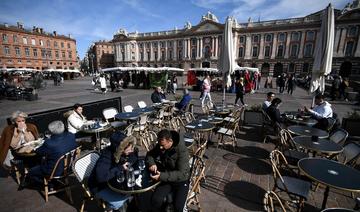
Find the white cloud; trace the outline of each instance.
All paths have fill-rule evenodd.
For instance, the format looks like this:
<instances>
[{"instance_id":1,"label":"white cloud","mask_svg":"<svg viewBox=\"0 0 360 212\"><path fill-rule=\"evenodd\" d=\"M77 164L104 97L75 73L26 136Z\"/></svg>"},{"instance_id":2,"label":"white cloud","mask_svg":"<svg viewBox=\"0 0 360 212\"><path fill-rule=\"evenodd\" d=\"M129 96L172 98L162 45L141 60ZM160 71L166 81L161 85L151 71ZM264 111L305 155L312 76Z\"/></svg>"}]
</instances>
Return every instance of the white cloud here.
<instances>
[{"instance_id":1,"label":"white cloud","mask_svg":"<svg viewBox=\"0 0 360 212\"><path fill-rule=\"evenodd\" d=\"M143 6L144 4L145 3L140 1L142 0L120 0L131 7L132 9L137 11L143 15L144 15L156 18L161 18L161 16L152 12L151 10L147 9Z\"/></svg>"}]
</instances>

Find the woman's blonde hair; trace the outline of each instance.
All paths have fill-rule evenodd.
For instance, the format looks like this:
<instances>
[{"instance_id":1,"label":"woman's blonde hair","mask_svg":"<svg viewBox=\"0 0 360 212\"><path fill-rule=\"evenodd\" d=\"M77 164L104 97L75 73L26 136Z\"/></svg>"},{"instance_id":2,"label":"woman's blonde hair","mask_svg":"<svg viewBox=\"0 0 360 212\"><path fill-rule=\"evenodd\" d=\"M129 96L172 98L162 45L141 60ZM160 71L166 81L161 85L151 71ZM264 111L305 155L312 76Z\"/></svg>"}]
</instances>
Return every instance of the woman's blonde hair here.
<instances>
[{"instance_id":1,"label":"woman's blonde hair","mask_svg":"<svg viewBox=\"0 0 360 212\"><path fill-rule=\"evenodd\" d=\"M14 124L15 122L18 117L21 117L25 119L29 116L24 112L20 111L16 111L12 113L11 118L11 120Z\"/></svg>"},{"instance_id":2,"label":"woman's blonde hair","mask_svg":"<svg viewBox=\"0 0 360 212\"><path fill-rule=\"evenodd\" d=\"M136 138L133 136L129 136L124 138L116 149L116 150L114 154L115 162L118 163L119 163L121 156L126 148L128 148L131 144L134 148L136 144Z\"/></svg>"}]
</instances>

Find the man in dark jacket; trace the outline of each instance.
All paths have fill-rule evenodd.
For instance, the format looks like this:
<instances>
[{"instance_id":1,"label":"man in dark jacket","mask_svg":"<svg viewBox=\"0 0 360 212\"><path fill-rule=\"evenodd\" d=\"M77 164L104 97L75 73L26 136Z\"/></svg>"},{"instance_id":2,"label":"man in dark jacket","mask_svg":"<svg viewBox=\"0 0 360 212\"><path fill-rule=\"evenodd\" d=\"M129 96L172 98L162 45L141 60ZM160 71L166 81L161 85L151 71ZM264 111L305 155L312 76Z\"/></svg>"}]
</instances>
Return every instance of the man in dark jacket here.
<instances>
[{"instance_id":1,"label":"man in dark jacket","mask_svg":"<svg viewBox=\"0 0 360 212\"><path fill-rule=\"evenodd\" d=\"M59 121L54 121L49 124L48 128L51 133L51 137L45 140L44 144L42 146L35 150L36 154L40 156L45 156L45 158L40 165L34 167L29 170L27 177L34 181L38 183L42 183L44 176L50 176L50 175L58 160L61 156L68 152L77 148L77 144L75 140L75 135L68 132L64 132L65 128L63 122L58 120ZM64 168L64 163L60 163L55 173L55 176L62 175ZM21 190L28 182L24 181L20 188Z\"/></svg>"},{"instance_id":2,"label":"man in dark jacket","mask_svg":"<svg viewBox=\"0 0 360 212\"><path fill-rule=\"evenodd\" d=\"M279 107L281 103L282 102L280 98L276 98L272 100L271 104L265 111L273 122L278 123L282 123L283 121L280 114Z\"/></svg>"},{"instance_id":3,"label":"man in dark jacket","mask_svg":"<svg viewBox=\"0 0 360 212\"><path fill-rule=\"evenodd\" d=\"M178 110L183 111L181 110L185 110L186 107L190 102L192 98L187 89L185 89L183 90L184 94L180 102L175 104L175 106Z\"/></svg>"},{"instance_id":4,"label":"man in dark jacket","mask_svg":"<svg viewBox=\"0 0 360 212\"><path fill-rule=\"evenodd\" d=\"M146 159L151 175L152 180L159 180L163 183L157 186L152 196L152 211L161 211L165 197L171 192L174 194L174 201L175 211L179 212L183 210L189 188L188 184L190 172L188 151L183 141L180 141L178 132L163 129L158 134L158 144L147 154Z\"/></svg>"},{"instance_id":5,"label":"man in dark jacket","mask_svg":"<svg viewBox=\"0 0 360 212\"><path fill-rule=\"evenodd\" d=\"M137 155L134 151L134 147L136 143L135 137L127 137L122 133L118 132L113 134L110 138L111 145L107 148L103 150L100 157L97 162L95 167L89 178L88 183L90 190L96 197L101 199L105 201L109 209L114 210L121 208L124 203L129 197L113 191L108 187L107 182L111 179L118 176L122 175L129 167L137 161Z\"/></svg>"},{"instance_id":6,"label":"man in dark jacket","mask_svg":"<svg viewBox=\"0 0 360 212\"><path fill-rule=\"evenodd\" d=\"M165 94L162 92L161 87L156 87L154 91L151 96L151 99L153 103L160 103L164 100L166 99Z\"/></svg>"}]
</instances>

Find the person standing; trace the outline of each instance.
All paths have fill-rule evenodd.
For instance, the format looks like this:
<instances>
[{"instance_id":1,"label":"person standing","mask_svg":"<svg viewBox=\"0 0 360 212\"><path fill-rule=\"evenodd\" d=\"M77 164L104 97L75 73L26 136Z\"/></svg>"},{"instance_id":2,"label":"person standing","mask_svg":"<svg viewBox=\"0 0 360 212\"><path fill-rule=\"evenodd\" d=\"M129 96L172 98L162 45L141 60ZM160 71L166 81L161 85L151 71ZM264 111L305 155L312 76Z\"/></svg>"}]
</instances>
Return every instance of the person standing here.
<instances>
[{"instance_id":1,"label":"person standing","mask_svg":"<svg viewBox=\"0 0 360 212\"><path fill-rule=\"evenodd\" d=\"M147 153L146 159L152 179L156 181L161 181L160 185L158 185L152 195L151 203L152 207L152 211L162 211L161 208L163 207L164 199L171 191L174 196L174 208L176 212L182 212L185 204L189 188L189 179L190 175L189 156L188 151L183 140L181 140L178 132L165 129L158 132L158 142L154 148Z\"/></svg>"},{"instance_id":2,"label":"person standing","mask_svg":"<svg viewBox=\"0 0 360 212\"><path fill-rule=\"evenodd\" d=\"M278 77L279 92L281 95L284 91L285 87L285 78L284 74L281 74L279 78Z\"/></svg>"},{"instance_id":3,"label":"person standing","mask_svg":"<svg viewBox=\"0 0 360 212\"><path fill-rule=\"evenodd\" d=\"M275 98L275 94L273 92L269 92L268 91L267 96L266 100L263 102L262 106L262 109L265 111L271 104L272 100Z\"/></svg>"},{"instance_id":4,"label":"person standing","mask_svg":"<svg viewBox=\"0 0 360 212\"><path fill-rule=\"evenodd\" d=\"M337 99L338 95L341 82L341 80L340 76L334 76L334 79L332 83L331 92L331 100L333 101Z\"/></svg>"},{"instance_id":5,"label":"person standing","mask_svg":"<svg viewBox=\"0 0 360 212\"><path fill-rule=\"evenodd\" d=\"M212 104L211 94L210 96L211 86L211 82L210 77L211 76L207 75L206 76L204 79L202 87L203 91L203 93L201 99L201 104L203 108L205 104L205 99L206 101L207 97Z\"/></svg>"},{"instance_id":6,"label":"person standing","mask_svg":"<svg viewBox=\"0 0 360 212\"><path fill-rule=\"evenodd\" d=\"M172 80L172 87L173 89L172 90L173 94L176 94L176 91L178 86L177 82L178 83L177 79L176 74L174 74Z\"/></svg>"},{"instance_id":7,"label":"person standing","mask_svg":"<svg viewBox=\"0 0 360 212\"><path fill-rule=\"evenodd\" d=\"M236 84L236 93L235 104L236 106L238 101L240 98L240 100L243 106L244 104L245 106L244 100L243 100L245 92L244 85L244 79L242 78L240 78Z\"/></svg>"},{"instance_id":8,"label":"person standing","mask_svg":"<svg viewBox=\"0 0 360 212\"><path fill-rule=\"evenodd\" d=\"M339 89L339 94L340 100L343 96L344 98L345 99L343 100L348 101L347 97L346 90L349 86L349 83L347 78L344 78L340 84Z\"/></svg>"},{"instance_id":9,"label":"person standing","mask_svg":"<svg viewBox=\"0 0 360 212\"><path fill-rule=\"evenodd\" d=\"M292 95L295 85L294 79L292 74L291 74L288 79L287 82L287 90L288 94Z\"/></svg>"},{"instance_id":10,"label":"person standing","mask_svg":"<svg viewBox=\"0 0 360 212\"><path fill-rule=\"evenodd\" d=\"M107 91L106 79L104 75L105 74L101 74L99 79L100 85L101 90L104 95Z\"/></svg>"}]
</instances>

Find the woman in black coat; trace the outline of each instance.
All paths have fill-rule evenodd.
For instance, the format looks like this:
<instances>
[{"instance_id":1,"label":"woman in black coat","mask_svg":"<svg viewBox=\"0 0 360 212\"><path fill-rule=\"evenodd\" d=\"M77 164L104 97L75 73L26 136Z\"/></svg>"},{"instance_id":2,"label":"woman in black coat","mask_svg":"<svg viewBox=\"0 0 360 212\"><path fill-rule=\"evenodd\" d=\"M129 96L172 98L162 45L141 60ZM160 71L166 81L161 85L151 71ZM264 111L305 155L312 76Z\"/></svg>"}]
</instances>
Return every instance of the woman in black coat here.
<instances>
[{"instance_id":1,"label":"woman in black coat","mask_svg":"<svg viewBox=\"0 0 360 212\"><path fill-rule=\"evenodd\" d=\"M283 122L281 118L279 109L278 109L281 103L282 102L280 98L274 98L271 103L271 104L265 111L268 115L272 121L279 123L281 123Z\"/></svg>"}]
</instances>

